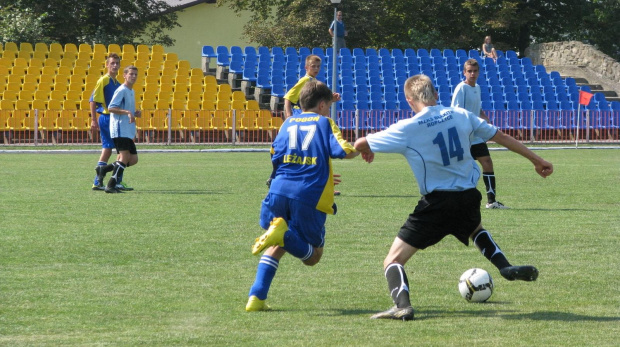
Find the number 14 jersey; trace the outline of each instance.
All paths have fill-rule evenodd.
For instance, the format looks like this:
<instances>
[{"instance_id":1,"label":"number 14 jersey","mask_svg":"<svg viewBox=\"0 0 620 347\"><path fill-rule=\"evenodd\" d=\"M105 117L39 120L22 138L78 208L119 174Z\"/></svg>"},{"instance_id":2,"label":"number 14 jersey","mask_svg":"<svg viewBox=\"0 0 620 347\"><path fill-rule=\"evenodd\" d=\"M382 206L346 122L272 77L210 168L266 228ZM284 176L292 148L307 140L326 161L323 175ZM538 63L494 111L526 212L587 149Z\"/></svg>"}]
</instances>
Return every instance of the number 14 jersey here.
<instances>
[{"instance_id":1,"label":"number 14 jersey","mask_svg":"<svg viewBox=\"0 0 620 347\"><path fill-rule=\"evenodd\" d=\"M418 183L420 194L426 195L434 191L462 191L476 187L480 174L480 170L470 153L471 140L475 137L479 137L487 141L496 134L497 128L491 125L465 109L437 106L426 107L412 118L399 121L383 131L366 136L372 152L399 153L405 156L415 176Z\"/></svg>"}]
</instances>

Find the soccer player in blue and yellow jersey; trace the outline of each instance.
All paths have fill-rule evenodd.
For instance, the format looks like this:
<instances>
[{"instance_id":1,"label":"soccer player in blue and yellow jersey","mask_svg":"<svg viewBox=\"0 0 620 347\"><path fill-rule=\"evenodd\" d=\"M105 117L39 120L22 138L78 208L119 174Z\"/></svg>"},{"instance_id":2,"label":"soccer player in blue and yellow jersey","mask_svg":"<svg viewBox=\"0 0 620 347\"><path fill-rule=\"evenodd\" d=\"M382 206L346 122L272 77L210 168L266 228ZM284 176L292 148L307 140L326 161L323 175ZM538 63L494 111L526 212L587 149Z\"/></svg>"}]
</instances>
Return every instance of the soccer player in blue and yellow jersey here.
<instances>
[{"instance_id":1,"label":"soccer player in blue and yellow jersey","mask_svg":"<svg viewBox=\"0 0 620 347\"><path fill-rule=\"evenodd\" d=\"M307 266L318 264L323 252L326 215L336 213L336 206L334 202L334 185L331 158L348 159L353 158L359 154L350 143L343 139L340 131L334 121L328 117L332 100L332 91L324 84L314 80L306 83L300 92L300 102L303 112L286 119L272 145L272 161L277 173L263 202L260 215L260 226L267 231L257 239L251 251L256 255L266 249L259 262L255 281L249 292L249 299L246 307L246 311L260 311L270 309L265 303L271 282L275 275L280 260L286 252L300 259Z\"/></svg>"},{"instance_id":2,"label":"soccer player in blue and yellow jersey","mask_svg":"<svg viewBox=\"0 0 620 347\"><path fill-rule=\"evenodd\" d=\"M429 77L417 74L406 81L404 87L407 101L416 114L413 118L400 121L383 131L360 138L355 143L355 148L362 153L363 160L373 162L375 152L400 153L406 158L416 178L422 198L399 232L384 262L385 275L395 307L370 318L381 318L409 320L415 318L409 295L409 286L404 265L419 249L424 249L437 243L446 236L450 234L466 245L472 240L486 258L499 269L501 275L508 280L535 281L539 272L534 266L512 266L491 236L481 225L480 203L482 196L476 188L480 175L480 170L469 150L473 136L488 140L492 140L529 159L540 176L546 177L553 173L553 166L519 142L465 109L437 106L437 94Z\"/></svg>"},{"instance_id":3,"label":"soccer player in blue and yellow jersey","mask_svg":"<svg viewBox=\"0 0 620 347\"><path fill-rule=\"evenodd\" d=\"M106 61L107 73L99 79L91 96L90 101L90 107L92 120L91 127L92 130L99 130L102 142L102 151L98 162L97 167L106 165L111 155L114 144L110 134L110 115L108 106L116 90L122 84L116 79L120 66L120 57L115 53L110 53ZM98 174L94 180L92 190L104 190L104 183L99 181ZM119 181L118 188L124 190L133 190Z\"/></svg>"}]
</instances>

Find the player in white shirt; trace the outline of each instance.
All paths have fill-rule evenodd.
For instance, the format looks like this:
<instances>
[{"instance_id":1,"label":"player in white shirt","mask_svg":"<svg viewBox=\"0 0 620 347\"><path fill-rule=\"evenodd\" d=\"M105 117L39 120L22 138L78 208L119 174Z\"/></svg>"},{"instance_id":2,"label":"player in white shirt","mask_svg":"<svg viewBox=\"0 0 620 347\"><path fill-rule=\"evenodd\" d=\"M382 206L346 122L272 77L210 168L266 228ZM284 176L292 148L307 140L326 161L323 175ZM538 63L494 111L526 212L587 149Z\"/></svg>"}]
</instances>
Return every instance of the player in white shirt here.
<instances>
[{"instance_id":1,"label":"player in white shirt","mask_svg":"<svg viewBox=\"0 0 620 347\"><path fill-rule=\"evenodd\" d=\"M488 232L481 226L480 202L482 197L476 186L481 172L469 151L473 135L486 140L492 140L523 156L532 162L537 173L543 177L553 174L553 166L519 142L465 109L437 105L437 94L430 79L424 75L416 75L407 80L404 87L407 101L416 114L413 118L402 120L383 131L360 138L355 143L355 147L369 164L374 160L375 152L400 153L406 158L416 178L422 198L399 232L384 262L385 275L395 307L370 317L409 320L415 316L409 299L409 286L404 266L417 250L432 246L449 234L453 235L467 246L470 238L485 257L499 269L502 276L509 280L535 281L539 272L534 266L512 266Z\"/></svg>"},{"instance_id":2,"label":"player in white shirt","mask_svg":"<svg viewBox=\"0 0 620 347\"><path fill-rule=\"evenodd\" d=\"M137 150L133 140L136 134L136 129L135 118L141 116L141 112L135 110L135 96L132 88L137 78L138 71L137 67L130 65L124 69L123 76L125 80L124 84L117 88L108 107L110 114L110 133L119 156L115 163L96 167L99 182L102 182L106 173L113 170L113 174L108 182L104 192L108 193L119 193L122 191L116 188L117 180L123 173L126 167L137 164L138 160Z\"/></svg>"},{"instance_id":3,"label":"player in white shirt","mask_svg":"<svg viewBox=\"0 0 620 347\"><path fill-rule=\"evenodd\" d=\"M457 85L454 92L451 105L453 107L460 107L469 111L490 123L489 119L481 108L481 93L480 86L476 83L479 75L479 66L477 60L473 59L469 59L464 64L463 72L466 79ZM494 172L493 164L488 147L483 139L479 137L475 137L472 142L471 151L473 158L480 162L483 170L483 180L486 188L487 198L486 209L509 209L496 199L496 180Z\"/></svg>"}]
</instances>

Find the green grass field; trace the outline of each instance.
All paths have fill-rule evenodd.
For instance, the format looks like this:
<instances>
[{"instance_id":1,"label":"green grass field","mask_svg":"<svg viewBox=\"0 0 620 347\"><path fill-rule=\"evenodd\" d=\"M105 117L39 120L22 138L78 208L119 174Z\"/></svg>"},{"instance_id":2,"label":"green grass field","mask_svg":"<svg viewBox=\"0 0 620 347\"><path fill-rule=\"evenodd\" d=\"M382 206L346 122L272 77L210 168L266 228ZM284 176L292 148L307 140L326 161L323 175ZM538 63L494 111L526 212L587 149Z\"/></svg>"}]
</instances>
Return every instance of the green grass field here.
<instances>
[{"instance_id":1,"label":"green grass field","mask_svg":"<svg viewBox=\"0 0 620 347\"><path fill-rule=\"evenodd\" d=\"M334 162L335 172L343 174L342 196L338 197L339 214L328 218L325 253L319 265L308 267L289 255L282 259L268 299L274 312L245 313L244 308L259 258L250 254L250 246L261 231L258 225L258 214L271 168L268 153L140 153L140 164L127 170L125 178L137 191L113 195L90 191L97 154L0 154L0 346L115 345L175 346L182 345L211 346L251 345L256 346L380 346L403 345L438 346L618 346L620 339L620 202L620 152L616 150L543 150L538 153L555 164L555 173L547 179L540 178L527 160L505 151L493 152L500 200L512 210L482 211L483 223L514 264L535 264L541 272L537 283L507 282L473 246L465 247L450 236L437 245L415 255L406 267L417 320L410 322L369 320L370 315L392 306L381 264L398 230L419 199L416 183L403 157L379 154L370 166L359 159ZM469 304L458 294L457 281L462 272L471 267L485 267L495 278L495 292L487 304Z\"/></svg>"}]
</instances>

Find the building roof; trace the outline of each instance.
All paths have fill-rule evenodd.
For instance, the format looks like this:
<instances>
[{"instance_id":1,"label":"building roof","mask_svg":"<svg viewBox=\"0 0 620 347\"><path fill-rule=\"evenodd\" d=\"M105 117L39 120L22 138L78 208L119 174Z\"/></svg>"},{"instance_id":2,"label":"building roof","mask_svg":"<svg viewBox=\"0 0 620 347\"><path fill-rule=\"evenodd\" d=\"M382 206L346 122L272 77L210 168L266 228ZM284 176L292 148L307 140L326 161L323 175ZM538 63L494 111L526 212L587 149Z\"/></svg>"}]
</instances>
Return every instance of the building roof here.
<instances>
[{"instance_id":1,"label":"building roof","mask_svg":"<svg viewBox=\"0 0 620 347\"><path fill-rule=\"evenodd\" d=\"M193 6L202 3L216 3L216 0L164 0L167 4L171 6L173 10L178 10Z\"/></svg>"}]
</instances>

